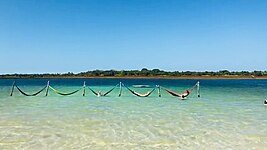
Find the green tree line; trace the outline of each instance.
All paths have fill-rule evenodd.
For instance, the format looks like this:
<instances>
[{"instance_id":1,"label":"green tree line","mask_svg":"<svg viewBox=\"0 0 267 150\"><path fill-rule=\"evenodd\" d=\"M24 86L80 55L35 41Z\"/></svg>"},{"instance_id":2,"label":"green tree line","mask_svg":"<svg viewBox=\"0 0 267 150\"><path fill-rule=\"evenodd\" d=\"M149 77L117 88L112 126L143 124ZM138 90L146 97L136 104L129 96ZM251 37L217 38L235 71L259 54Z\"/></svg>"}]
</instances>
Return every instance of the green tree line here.
<instances>
[{"instance_id":1,"label":"green tree line","mask_svg":"<svg viewBox=\"0 0 267 150\"><path fill-rule=\"evenodd\" d=\"M140 70L96 70L77 73L67 72L69 73L60 73L52 74L48 73L42 74L4 74L0 75L0 78L57 78L74 77L72 78L79 77L249 77L253 78L260 77L267 77L267 71L235 71L221 70L216 72L214 71L205 71L201 72L191 71L165 71L158 69L154 69L150 70L146 68L144 68Z\"/></svg>"}]
</instances>

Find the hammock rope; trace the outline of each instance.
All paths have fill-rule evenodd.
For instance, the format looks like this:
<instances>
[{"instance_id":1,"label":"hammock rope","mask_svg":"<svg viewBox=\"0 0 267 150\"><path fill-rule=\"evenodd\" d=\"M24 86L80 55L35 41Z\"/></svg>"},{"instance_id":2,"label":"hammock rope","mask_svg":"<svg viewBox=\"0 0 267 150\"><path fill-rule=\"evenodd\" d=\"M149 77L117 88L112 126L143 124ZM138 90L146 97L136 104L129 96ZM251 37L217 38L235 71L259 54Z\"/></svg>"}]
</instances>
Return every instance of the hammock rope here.
<instances>
[{"instance_id":1,"label":"hammock rope","mask_svg":"<svg viewBox=\"0 0 267 150\"><path fill-rule=\"evenodd\" d=\"M153 90L146 92L148 93L142 94L137 92L130 89L130 88L124 85L124 87L126 87L126 89L127 89L133 94L139 97L148 97L152 92L153 94L153 92L156 88L156 87L152 89Z\"/></svg>"},{"instance_id":2,"label":"hammock rope","mask_svg":"<svg viewBox=\"0 0 267 150\"><path fill-rule=\"evenodd\" d=\"M49 88L55 92L57 94L64 96L66 96L74 94L81 90L82 88L79 89L69 93L64 93L57 90L49 85Z\"/></svg>"},{"instance_id":3,"label":"hammock rope","mask_svg":"<svg viewBox=\"0 0 267 150\"><path fill-rule=\"evenodd\" d=\"M107 95L114 90L118 85L118 84L111 89L102 95L105 96Z\"/></svg>"},{"instance_id":4,"label":"hammock rope","mask_svg":"<svg viewBox=\"0 0 267 150\"><path fill-rule=\"evenodd\" d=\"M97 96L98 94L98 93L94 91L94 90L89 87L86 87Z\"/></svg>"}]
</instances>

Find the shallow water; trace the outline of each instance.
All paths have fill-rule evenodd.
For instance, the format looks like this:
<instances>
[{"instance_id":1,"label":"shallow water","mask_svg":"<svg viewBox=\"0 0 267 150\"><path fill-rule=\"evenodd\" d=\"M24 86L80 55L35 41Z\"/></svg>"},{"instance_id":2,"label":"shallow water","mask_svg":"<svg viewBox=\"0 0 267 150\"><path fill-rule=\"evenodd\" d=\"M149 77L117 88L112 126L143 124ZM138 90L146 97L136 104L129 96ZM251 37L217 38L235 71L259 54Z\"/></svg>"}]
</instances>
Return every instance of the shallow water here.
<instances>
[{"instance_id":1,"label":"shallow water","mask_svg":"<svg viewBox=\"0 0 267 150\"><path fill-rule=\"evenodd\" d=\"M265 149L267 146L267 108L263 104L263 100L267 98L267 80L200 80L201 88L201 96L199 99L194 90L184 102L161 90L162 97L158 97L156 89L148 98L141 98L131 94L127 89L123 88L122 96L118 98L119 88L117 88L106 97L97 97L87 89L86 96L82 97L82 91L70 96L59 96L49 89L49 95L45 97L45 91L34 97L27 97L22 95L16 90L14 90L13 96L9 96L13 80L0 79L0 149ZM182 80L142 79L49 79L52 87L64 92L69 92L81 88L84 80L93 90L105 92L109 90L121 81L132 89L142 93L148 92L152 88L135 88L131 85L138 84L142 84L154 86L161 85L177 92L181 92L186 89L190 89L198 80ZM46 85L47 79L20 79L15 81L19 87L27 92L32 93L37 91Z\"/></svg>"}]
</instances>

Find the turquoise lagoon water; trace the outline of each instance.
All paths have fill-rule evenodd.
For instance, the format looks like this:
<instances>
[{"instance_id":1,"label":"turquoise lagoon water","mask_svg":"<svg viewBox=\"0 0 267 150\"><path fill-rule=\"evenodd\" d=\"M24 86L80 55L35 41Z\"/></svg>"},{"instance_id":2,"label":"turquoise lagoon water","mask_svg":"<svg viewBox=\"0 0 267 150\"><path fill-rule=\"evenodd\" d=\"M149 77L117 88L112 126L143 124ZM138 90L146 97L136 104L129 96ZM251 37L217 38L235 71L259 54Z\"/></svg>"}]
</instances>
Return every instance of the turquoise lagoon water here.
<instances>
[{"instance_id":1,"label":"turquoise lagoon water","mask_svg":"<svg viewBox=\"0 0 267 150\"><path fill-rule=\"evenodd\" d=\"M123 87L122 96L118 98L119 88L115 89L107 97L97 97L88 90L86 90L86 96L82 97L82 91L70 96L62 96L55 94L51 89L47 97L44 96L45 92L35 97L27 97L22 95L15 89L13 97L9 96L13 80L7 79L0 79L0 149L266 149L267 145L267 107L263 105L264 99L267 99L267 80L200 80L201 90L201 97L198 98L195 90L184 102L161 90L162 97L158 97L157 91L153 92L151 96L144 98L137 97L132 94ZM151 88L135 88L131 85L138 84L144 84L154 86L158 84L180 93L184 90L192 87L198 80L128 79L49 79L51 86L61 91L68 92L81 88L84 80L93 89L97 91L107 91L121 81L132 89L142 93L148 92ZM26 92L31 93L35 92L45 86L48 79L17 79L16 82L18 86Z\"/></svg>"}]
</instances>

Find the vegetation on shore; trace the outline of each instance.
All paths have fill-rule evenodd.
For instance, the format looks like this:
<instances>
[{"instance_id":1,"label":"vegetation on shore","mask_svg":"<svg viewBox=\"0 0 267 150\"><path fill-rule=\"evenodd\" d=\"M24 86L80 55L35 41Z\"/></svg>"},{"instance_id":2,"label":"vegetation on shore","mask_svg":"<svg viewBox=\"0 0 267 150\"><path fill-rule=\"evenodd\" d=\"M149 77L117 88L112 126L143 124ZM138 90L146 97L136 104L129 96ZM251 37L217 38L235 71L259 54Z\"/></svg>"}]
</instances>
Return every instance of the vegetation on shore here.
<instances>
[{"instance_id":1,"label":"vegetation on shore","mask_svg":"<svg viewBox=\"0 0 267 150\"><path fill-rule=\"evenodd\" d=\"M84 72L76 73L69 72L60 74L61 73L52 74L48 73L42 74L6 74L0 75L0 78L80 78L101 77L115 77L122 78L127 77L131 78L132 77L157 78L267 78L267 71L251 71L253 72L245 71L234 71L222 70L217 72L209 71L200 72L190 71L165 71L157 69L153 69L151 70L144 68L140 70L123 70L119 71L115 70L96 70Z\"/></svg>"}]
</instances>

